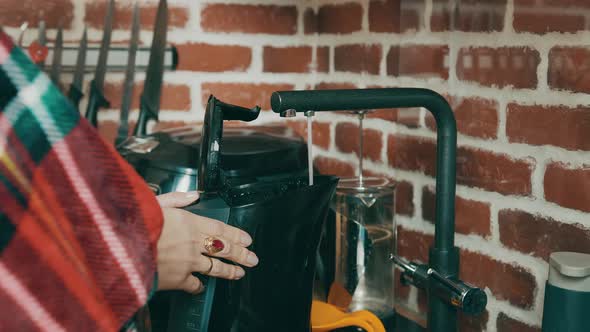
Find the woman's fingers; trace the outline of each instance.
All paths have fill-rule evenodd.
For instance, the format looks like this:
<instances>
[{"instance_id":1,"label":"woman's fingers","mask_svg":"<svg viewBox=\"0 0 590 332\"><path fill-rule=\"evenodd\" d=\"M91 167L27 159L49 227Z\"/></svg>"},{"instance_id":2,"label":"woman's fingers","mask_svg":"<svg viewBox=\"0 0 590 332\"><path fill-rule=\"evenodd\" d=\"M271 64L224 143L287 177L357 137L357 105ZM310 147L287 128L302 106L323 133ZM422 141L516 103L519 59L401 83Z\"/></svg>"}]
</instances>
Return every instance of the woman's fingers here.
<instances>
[{"instance_id":1,"label":"woman's fingers","mask_svg":"<svg viewBox=\"0 0 590 332\"><path fill-rule=\"evenodd\" d=\"M181 289L189 293L193 294L197 294L201 293L204 289L202 282L196 277L190 274L189 274L184 281L184 282L181 283L180 288Z\"/></svg>"},{"instance_id":2,"label":"woman's fingers","mask_svg":"<svg viewBox=\"0 0 590 332\"><path fill-rule=\"evenodd\" d=\"M225 263L217 259L202 255L201 254L195 263L194 268L196 272L207 275L212 277L216 277L226 279L234 280L242 278L245 274L245 271L241 267Z\"/></svg>"},{"instance_id":3,"label":"woman's fingers","mask_svg":"<svg viewBox=\"0 0 590 332\"><path fill-rule=\"evenodd\" d=\"M225 258L242 265L252 267L258 264L259 259L255 254L244 247L227 240L222 237L216 237L202 236L200 241L197 242L200 246L201 253L216 257L220 257ZM220 241L223 248L217 252L212 252L207 249L208 245L211 245L212 241ZM219 246L219 243L214 244Z\"/></svg>"},{"instance_id":4,"label":"woman's fingers","mask_svg":"<svg viewBox=\"0 0 590 332\"><path fill-rule=\"evenodd\" d=\"M178 208L183 207L189 205L197 200L199 196L198 192L194 191L192 192L173 192L160 195L156 196L156 200L157 199L161 207L166 208Z\"/></svg>"},{"instance_id":5,"label":"woman's fingers","mask_svg":"<svg viewBox=\"0 0 590 332\"><path fill-rule=\"evenodd\" d=\"M189 213L191 221L193 220L192 224L196 232L215 237L223 238L240 245L244 246L248 246L252 243L252 239L250 235L241 229L231 226L217 220L195 215Z\"/></svg>"}]
</instances>

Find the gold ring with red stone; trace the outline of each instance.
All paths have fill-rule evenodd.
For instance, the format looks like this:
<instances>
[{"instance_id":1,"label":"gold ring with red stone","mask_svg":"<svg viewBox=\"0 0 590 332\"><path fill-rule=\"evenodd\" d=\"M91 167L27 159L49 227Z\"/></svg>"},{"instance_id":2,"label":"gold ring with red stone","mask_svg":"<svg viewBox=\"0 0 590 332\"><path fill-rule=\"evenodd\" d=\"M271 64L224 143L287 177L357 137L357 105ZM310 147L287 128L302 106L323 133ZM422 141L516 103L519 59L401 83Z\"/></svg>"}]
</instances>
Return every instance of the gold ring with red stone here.
<instances>
[{"instance_id":1,"label":"gold ring with red stone","mask_svg":"<svg viewBox=\"0 0 590 332\"><path fill-rule=\"evenodd\" d=\"M212 237L207 237L205 240L204 249L210 254L214 254L219 252L223 250L224 248L224 243L220 240L216 238Z\"/></svg>"}]
</instances>

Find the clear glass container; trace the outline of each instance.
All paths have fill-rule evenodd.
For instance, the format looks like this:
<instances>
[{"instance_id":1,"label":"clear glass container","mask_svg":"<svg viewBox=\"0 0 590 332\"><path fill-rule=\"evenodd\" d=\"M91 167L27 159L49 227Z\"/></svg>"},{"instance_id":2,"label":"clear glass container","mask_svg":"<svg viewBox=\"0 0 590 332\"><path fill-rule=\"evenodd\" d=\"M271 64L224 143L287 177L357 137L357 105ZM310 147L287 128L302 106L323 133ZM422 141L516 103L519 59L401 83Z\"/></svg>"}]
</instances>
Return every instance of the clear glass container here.
<instances>
[{"instance_id":1,"label":"clear glass container","mask_svg":"<svg viewBox=\"0 0 590 332\"><path fill-rule=\"evenodd\" d=\"M363 310L368 310L380 317L387 317L393 313L394 301L394 270L389 259L391 253L395 253L396 243L396 225L394 217L394 184L388 180L383 178L349 178L340 180L332 205L335 216L335 270L334 281L330 288L329 302L340 307L345 303L350 311Z\"/></svg>"}]
</instances>

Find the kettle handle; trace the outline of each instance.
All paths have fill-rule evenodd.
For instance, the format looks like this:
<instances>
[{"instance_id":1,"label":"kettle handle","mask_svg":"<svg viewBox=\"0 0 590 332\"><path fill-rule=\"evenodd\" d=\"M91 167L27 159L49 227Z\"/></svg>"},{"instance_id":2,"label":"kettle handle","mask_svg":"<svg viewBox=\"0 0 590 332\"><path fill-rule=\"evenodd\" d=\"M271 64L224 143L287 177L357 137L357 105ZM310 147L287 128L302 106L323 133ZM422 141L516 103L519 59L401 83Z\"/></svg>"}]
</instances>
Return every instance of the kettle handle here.
<instances>
[{"instance_id":1,"label":"kettle handle","mask_svg":"<svg viewBox=\"0 0 590 332\"><path fill-rule=\"evenodd\" d=\"M243 107L222 102L221 100L215 99L215 103L221 110L223 115L223 120L238 120L248 122L255 120L259 115L260 111L260 107L256 106L250 109Z\"/></svg>"}]
</instances>

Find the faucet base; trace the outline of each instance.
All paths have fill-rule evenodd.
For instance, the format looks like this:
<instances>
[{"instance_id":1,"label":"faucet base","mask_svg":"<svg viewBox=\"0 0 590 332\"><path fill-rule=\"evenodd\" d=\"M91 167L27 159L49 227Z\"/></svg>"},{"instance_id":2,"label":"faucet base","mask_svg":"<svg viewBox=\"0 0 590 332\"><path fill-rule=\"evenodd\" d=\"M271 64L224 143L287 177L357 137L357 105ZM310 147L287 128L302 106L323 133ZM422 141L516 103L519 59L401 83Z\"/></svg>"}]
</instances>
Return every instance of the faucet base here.
<instances>
[{"instance_id":1,"label":"faucet base","mask_svg":"<svg viewBox=\"0 0 590 332\"><path fill-rule=\"evenodd\" d=\"M440 291L439 285L430 281L428 288L428 294L429 307L428 318L428 331L443 332L457 332L457 311L456 307L450 305L434 293ZM429 253L429 263L432 268L436 270L445 277L457 280L459 271L459 250L456 246L449 250L439 249L435 247L431 247Z\"/></svg>"}]
</instances>

